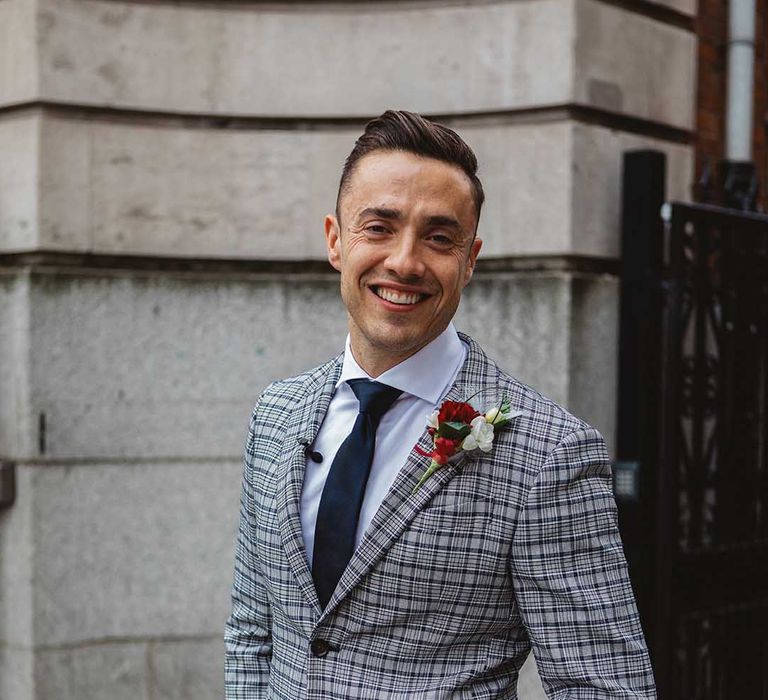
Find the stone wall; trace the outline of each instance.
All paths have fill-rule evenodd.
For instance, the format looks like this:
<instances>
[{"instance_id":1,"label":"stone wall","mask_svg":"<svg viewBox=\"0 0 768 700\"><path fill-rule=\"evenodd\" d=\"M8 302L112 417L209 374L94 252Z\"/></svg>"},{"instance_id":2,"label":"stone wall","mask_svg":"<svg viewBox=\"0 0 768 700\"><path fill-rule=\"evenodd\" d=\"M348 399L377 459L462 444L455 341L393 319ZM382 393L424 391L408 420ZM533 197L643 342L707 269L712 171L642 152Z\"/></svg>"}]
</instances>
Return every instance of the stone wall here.
<instances>
[{"instance_id":1,"label":"stone wall","mask_svg":"<svg viewBox=\"0 0 768 700\"><path fill-rule=\"evenodd\" d=\"M0 0L0 412L0 457L17 463L17 503L0 514L0 700L199 700L222 697L222 628L228 610L243 442L250 407L264 384L322 361L341 349L346 327L335 275L324 262L322 216L333 207L340 166L366 119L391 106L421 111L455 127L477 151L487 195L480 233L484 257L460 307L457 325L477 338L509 370L597 425L612 445L614 428L621 155L624 150L652 146L669 155L669 196L687 199L691 182L695 52L692 0L656 4L586 0L385 0L337 3L83 0ZM543 697L530 664L520 683L522 700Z\"/></svg>"}]
</instances>

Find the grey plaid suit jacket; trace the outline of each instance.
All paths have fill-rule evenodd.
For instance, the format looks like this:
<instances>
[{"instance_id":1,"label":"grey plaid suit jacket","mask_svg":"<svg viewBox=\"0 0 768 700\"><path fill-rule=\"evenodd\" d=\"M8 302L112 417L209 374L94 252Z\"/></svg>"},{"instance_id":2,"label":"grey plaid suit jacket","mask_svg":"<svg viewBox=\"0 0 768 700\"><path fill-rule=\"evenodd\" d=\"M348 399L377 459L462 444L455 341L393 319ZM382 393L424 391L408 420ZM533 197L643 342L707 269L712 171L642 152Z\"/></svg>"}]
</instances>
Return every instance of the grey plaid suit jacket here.
<instances>
[{"instance_id":1,"label":"grey plaid suit jacket","mask_svg":"<svg viewBox=\"0 0 768 700\"><path fill-rule=\"evenodd\" d=\"M342 356L299 376L272 384L261 396L253 413L246 448L239 535L237 540L232 612L226 626L225 688L227 700L379 700L516 699L517 673L532 647L548 697L560 699L655 698L654 682L619 539L607 456L602 438L594 429L500 370L470 338L461 336L469 346L468 357L447 399L469 399L473 388L498 387L523 414L497 432L491 453L471 454L441 469L414 495L411 490L430 460L412 451L362 539L325 610L320 608L304 549L299 513L305 458L299 439L313 440L320 427L341 369ZM419 443L424 450L432 449L426 430Z\"/></svg>"}]
</instances>

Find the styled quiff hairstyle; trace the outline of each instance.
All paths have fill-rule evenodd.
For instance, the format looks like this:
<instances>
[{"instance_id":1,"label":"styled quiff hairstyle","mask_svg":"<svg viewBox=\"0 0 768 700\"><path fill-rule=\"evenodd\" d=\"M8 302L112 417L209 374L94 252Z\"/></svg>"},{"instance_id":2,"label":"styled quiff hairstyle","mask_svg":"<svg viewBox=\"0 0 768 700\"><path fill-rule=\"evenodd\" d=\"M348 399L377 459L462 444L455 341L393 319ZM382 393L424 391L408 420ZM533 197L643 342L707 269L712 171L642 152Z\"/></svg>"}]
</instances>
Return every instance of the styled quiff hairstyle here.
<instances>
[{"instance_id":1,"label":"styled quiff hairstyle","mask_svg":"<svg viewBox=\"0 0 768 700\"><path fill-rule=\"evenodd\" d=\"M349 190L349 183L358 161L365 156L376 151L401 151L439 160L458 167L465 173L471 182L477 222L484 200L484 193L482 185L476 173L478 166L476 157L471 148L451 129L412 112L388 110L380 116L368 122L363 133L357 140L345 163L341 176L336 203L336 216L340 222L340 203L342 196Z\"/></svg>"}]
</instances>

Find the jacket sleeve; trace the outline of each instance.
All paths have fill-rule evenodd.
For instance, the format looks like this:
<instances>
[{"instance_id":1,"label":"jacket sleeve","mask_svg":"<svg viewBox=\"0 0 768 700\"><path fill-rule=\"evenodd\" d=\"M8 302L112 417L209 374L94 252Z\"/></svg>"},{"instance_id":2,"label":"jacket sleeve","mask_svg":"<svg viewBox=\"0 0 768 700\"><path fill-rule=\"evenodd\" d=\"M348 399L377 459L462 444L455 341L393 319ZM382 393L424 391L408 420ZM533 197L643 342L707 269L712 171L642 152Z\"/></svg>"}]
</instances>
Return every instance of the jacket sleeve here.
<instances>
[{"instance_id":1,"label":"jacket sleeve","mask_svg":"<svg viewBox=\"0 0 768 700\"><path fill-rule=\"evenodd\" d=\"M267 696L272 652L272 618L269 600L255 551L254 518L253 463L255 453L255 430L258 404L251 419L245 453L238 534L235 553L234 581L232 591L232 610L225 627L225 700L258 700Z\"/></svg>"},{"instance_id":2,"label":"jacket sleeve","mask_svg":"<svg viewBox=\"0 0 768 700\"><path fill-rule=\"evenodd\" d=\"M618 529L616 508L611 489L611 472L603 439L597 431L588 427L581 427L567 435L547 457L530 490L514 535L511 570L521 614L528 633L547 696L554 700L597 700L621 698L656 699L653 676L630 582Z\"/></svg>"}]
</instances>

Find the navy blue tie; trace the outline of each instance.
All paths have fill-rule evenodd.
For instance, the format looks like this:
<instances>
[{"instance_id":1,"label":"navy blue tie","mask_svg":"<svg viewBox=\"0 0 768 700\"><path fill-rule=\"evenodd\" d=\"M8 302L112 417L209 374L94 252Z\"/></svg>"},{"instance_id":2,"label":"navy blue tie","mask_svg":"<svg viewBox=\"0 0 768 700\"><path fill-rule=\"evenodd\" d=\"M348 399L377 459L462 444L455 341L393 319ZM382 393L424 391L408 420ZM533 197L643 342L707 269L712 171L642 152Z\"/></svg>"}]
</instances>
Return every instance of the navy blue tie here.
<instances>
[{"instance_id":1,"label":"navy blue tie","mask_svg":"<svg viewBox=\"0 0 768 700\"><path fill-rule=\"evenodd\" d=\"M352 430L340 447L334 459L321 496L315 532L312 572L320 604L325 608L354 551L357 524L374 453L377 428L382 417L402 392L392 387L366 379L351 379L348 383L360 403L359 412Z\"/></svg>"}]
</instances>

